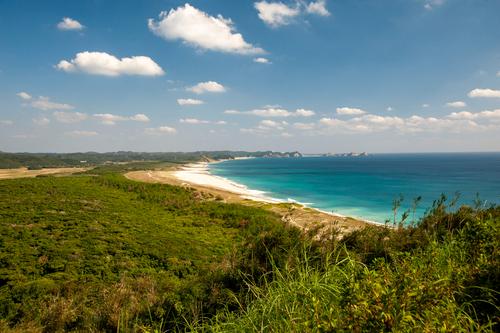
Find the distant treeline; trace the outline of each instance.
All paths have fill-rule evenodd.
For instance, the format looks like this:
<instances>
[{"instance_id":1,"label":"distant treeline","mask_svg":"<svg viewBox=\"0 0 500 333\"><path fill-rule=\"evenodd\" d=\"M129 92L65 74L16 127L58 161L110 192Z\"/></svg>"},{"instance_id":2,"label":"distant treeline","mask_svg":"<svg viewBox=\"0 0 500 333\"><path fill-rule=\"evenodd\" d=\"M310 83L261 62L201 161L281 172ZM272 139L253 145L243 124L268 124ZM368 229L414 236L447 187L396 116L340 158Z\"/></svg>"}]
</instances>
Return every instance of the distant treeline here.
<instances>
[{"instance_id":1,"label":"distant treeline","mask_svg":"<svg viewBox=\"0 0 500 333\"><path fill-rule=\"evenodd\" d=\"M178 163L183 163L191 161L229 159L239 157L262 157L266 156L285 157L291 156L295 153L278 153L270 151L247 152L243 151L208 151L186 152L141 152L119 151L117 152L99 153L95 152L63 153L12 153L0 152L0 169L10 168L27 167L31 169L35 169L55 167L94 166L109 163L129 162L148 161Z\"/></svg>"}]
</instances>

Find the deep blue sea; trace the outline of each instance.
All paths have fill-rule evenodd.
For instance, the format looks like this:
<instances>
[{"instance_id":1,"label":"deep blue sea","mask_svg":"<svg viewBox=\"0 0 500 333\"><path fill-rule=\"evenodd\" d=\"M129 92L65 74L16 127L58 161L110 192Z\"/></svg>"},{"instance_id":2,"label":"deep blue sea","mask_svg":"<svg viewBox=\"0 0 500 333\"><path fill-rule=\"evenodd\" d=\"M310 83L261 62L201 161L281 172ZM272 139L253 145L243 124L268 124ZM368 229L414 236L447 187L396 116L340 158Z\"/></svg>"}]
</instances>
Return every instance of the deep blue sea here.
<instances>
[{"instance_id":1,"label":"deep blue sea","mask_svg":"<svg viewBox=\"0 0 500 333\"><path fill-rule=\"evenodd\" d=\"M393 200L401 195L404 199L399 212L411 207L415 197L423 197L417 208L417 216L421 216L442 193L451 198L458 192L460 193L459 203L472 205L477 196L487 204L492 203L500 204L500 153L445 153L443 154L376 154L365 157L314 157L292 158L261 158L227 161L210 165L210 171L214 174L244 185L251 189L265 191L267 196L287 201L294 200L322 210L383 223L387 219L392 219Z\"/></svg>"}]
</instances>

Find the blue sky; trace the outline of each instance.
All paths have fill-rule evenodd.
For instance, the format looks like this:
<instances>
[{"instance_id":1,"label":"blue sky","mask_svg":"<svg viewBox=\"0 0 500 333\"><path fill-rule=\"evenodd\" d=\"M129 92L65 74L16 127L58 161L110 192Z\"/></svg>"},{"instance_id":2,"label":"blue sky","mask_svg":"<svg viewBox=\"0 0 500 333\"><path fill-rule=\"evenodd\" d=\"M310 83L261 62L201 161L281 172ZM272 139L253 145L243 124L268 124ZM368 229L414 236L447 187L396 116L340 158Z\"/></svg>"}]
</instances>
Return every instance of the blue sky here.
<instances>
[{"instance_id":1,"label":"blue sky","mask_svg":"<svg viewBox=\"0 0 500 333\"><path fill-rule=\"evenodd\" d=\"M239 1L229 0L179 1L16 1L0 0L0 151L48 152L137 150L144 151L240 150L298 150L306 152L333 152L500 151L500 2L465 0L363 0Z\"/></svg>"}]
</instances>

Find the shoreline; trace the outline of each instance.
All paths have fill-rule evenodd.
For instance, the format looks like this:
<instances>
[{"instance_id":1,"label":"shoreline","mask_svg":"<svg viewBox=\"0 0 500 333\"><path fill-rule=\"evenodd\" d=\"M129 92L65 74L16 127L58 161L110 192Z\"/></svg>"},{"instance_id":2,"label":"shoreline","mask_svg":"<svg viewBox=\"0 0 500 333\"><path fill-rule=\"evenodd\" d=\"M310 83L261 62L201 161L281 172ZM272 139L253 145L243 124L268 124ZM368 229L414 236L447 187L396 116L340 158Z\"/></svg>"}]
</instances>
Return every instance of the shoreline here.
<instances>
[{"instance_id":1,"label":"shoreline","mask_svg":"<svg viewBox=\"0 0 500 333\"><path fill-rule=\"evenodd\" d=\"M229 203L238 203L261 207L279 214L284 222L292 224L302 229L307 230L318 225L325 227L337 226L342 233L352 231L368 225L374 225L383 226L383 224L324 211L306 205L297 201L276 199L266 195L265 191L254 190L225 178L211 174L208 168L209 163L219 163L225 160L191 163L166 170L153 170L134 171L124 174L128 179L145 182L162 183L179 186L185 186L193 188L201 192L209 193Z\"/></svg>"},{"instance_id":2,"label":"shoreline","mask_svg":"<svg viewBox=\"0 0 500 333\"><path fill-rule=\"evenodd\" d=\"M267 192L259 190L253 190L242 184L237 183L224 177L213 175L210 171L208 165L231 160L219 160L212 162L200 162L192 164L194 168L200 168L202 173L213 179L215 183L202 184L206 186L216 187L215 182L216 183L215 179L219 180L229 185L233 185L237 188L241 188L245 193L238 193L244 197L242 198L258 201L273 203L286 203L299 205L322 213L341 218L350 218L376 225L384 225L383 223L345 215L338 213L330 212L317 208L308 206L311 204L298 201L292 198L284 199L280 199L265 195ZM189 178L190 174L184 175L183 170L175 172L177 177L180 174L185 177L187 183L200 181L196 174L192 174L194 178ZM254 157L244 158L235 158L235 160L252 158ZM255 193L259 194L254 196Z\"/></svg>"}]
</instances>

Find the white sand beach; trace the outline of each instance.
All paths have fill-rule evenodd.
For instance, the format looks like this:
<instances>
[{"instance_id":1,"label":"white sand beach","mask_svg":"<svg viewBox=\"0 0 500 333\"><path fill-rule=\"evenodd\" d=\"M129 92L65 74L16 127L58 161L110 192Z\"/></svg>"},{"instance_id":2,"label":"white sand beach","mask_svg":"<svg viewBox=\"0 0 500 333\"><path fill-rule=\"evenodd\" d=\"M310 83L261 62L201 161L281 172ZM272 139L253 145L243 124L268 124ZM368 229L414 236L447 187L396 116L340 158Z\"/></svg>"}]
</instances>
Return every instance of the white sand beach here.
<instances>
[{"instance_id":1,"label":"white sand beach","mask_svg":"<svg viewBox=\"0 0 500 333\"><path fill-rule=\"evenodd\" d=\"M229 192L240 195L243 199L247 199L270 203L279 203L284 201L277 199L265 195L265 192L256 190L252 190L245 186L231 181L225 178L213 175L208 171L208 162L196 163L188 164L173 172L173 176L182 181L187 183L216 189Z\"/></svg>"}]
</instances>

